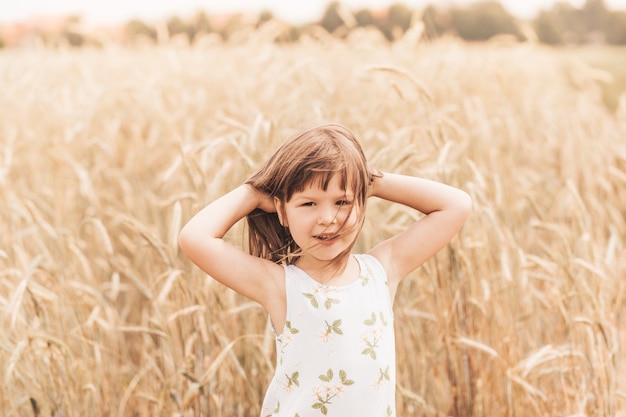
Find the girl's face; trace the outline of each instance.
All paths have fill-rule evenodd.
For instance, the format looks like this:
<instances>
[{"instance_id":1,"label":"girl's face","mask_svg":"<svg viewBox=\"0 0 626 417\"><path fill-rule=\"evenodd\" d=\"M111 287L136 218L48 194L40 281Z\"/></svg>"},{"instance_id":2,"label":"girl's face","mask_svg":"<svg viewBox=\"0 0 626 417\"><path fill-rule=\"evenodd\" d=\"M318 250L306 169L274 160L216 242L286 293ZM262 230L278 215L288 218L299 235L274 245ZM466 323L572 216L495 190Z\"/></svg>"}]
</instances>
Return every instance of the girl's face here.
<instances>
[{"instance_id":1,"label":"girl's face","mask_svg":"<svg viewBox=\"0 0 626 417\"><path fill-rule=\"evenodd\" d=\"M301 192L296 192L289 201L284 203L284 218L281 212L280 202L276 203L283 226L288 227L292 237L302 251L298 263L301 268L316 267L327 264L348 249L356 239L360 229L358 211L354 198L354 192L350 189L342 189L339 175L334 175L331 179L326 190L322 189L319 183L313 182L305 187Z\"/></svg>"}]
</instances>

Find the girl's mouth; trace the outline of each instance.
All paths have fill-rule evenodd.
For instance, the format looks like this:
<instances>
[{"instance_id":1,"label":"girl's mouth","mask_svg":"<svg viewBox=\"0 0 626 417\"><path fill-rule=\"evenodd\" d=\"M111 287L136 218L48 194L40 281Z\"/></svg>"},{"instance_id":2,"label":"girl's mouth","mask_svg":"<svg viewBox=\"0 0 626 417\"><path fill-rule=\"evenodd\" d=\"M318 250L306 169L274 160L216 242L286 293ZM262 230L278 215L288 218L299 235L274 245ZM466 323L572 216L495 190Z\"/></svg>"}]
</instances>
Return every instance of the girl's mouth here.
<instances>
[{"instance_id":1,"label":"girl's mouth","mask_svg":"<svg viewBox=\"0 0 626 417\"><path fill-rule=\"evenodd\" d=\"M322 234L320 235L314 236L314 238L323 242L328 242L332 241L338 237L338 235L330 234Z\"/></svg>"}]
</instances>

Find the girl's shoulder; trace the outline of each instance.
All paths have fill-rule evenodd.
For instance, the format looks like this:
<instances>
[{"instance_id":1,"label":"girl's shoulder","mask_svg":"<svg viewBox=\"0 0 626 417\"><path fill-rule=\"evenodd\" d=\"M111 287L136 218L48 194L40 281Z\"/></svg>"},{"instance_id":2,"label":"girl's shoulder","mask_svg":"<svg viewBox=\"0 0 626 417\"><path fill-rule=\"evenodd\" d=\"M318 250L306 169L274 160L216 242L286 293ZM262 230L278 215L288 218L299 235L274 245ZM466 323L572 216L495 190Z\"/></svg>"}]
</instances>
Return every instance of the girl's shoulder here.
<instances>
[{"instance_id":1,"label":"girl's shoulder","mask_svg":"<svg viewBox=\"0 0 626 417\"><path fill-rule=\"evenodd\" d=\"M354 254L354 256L360 264L362 269L361 273L367 273L376 277L381 278L385 281L387 281L387 274L382 264L376 257L371 254L367 253L361 254Z\"/></svg>"},{"instance_id":2,"label":"girl's shoulder","mask_svg":"<svg viewBox=\"0 0 626 417\"><path fill-rule=\"evenodd\" d=\"M368 268L375 281L381 282L388 289L392 306L398 286L398 280L389 280L388 270L378 257L375 255L376 253L369 252L365 254L358 255L366 269Z\"/></svg>"}]
</instances>

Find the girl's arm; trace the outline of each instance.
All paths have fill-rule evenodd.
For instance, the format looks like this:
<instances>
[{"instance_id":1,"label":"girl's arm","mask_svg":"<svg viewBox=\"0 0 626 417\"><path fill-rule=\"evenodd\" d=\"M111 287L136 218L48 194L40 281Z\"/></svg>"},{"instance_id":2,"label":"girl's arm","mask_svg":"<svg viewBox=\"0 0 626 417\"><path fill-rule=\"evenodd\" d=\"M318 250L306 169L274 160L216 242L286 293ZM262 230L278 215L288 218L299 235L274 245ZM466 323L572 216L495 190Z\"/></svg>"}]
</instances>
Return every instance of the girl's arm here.
<instances>
[{"instance_id":1,"label":"girl's arm","mask_svg":"<svg viewBox=\"0 0 626 417\"><path fill-rule=\"evenodd\" d=\"M370 195L408 206L426 215L403 232L381 243L369 252L380 261L387 272L390 286L393 295L399 282L408 274L417 268L446 245L460 229L471 211L472 204L470 196L465 192L456 188L437 182L420 178L395 174L384 173L382 177L375 178L371 188Z\"/></svg>"},{"instance_id":2,"label":"girl's arm","mask_svg":"<svg viewBox=\"0 0 626 417\"><path fill-rule=\"evenodd\" d=\"M179 245L185 255L195 264L214 279L237 292L262 304L271 315L275 315L270 304L279 305L280 296L284 293L284 272L282 267L270 261L249 255L242 250L225 242L222 238L233 225L257 208L270 212L276 210L273 201L266 195L246 184L242 185L209 204L189 220L182 229L179 236Z\"/></svg>"}]
</instances>

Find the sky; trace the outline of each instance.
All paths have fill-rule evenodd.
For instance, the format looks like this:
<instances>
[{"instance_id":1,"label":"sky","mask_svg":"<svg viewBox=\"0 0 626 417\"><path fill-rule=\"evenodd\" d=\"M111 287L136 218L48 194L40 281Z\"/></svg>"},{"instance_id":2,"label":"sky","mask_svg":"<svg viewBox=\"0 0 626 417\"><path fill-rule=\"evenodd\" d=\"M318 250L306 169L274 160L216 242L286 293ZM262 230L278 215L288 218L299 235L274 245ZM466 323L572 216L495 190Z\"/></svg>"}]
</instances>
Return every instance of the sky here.
<instances>
[{"instance_id":1,"label":"sky","mask_svg":"<svg viewBox=\"0 0 626 417\"><path fill-rule=\"evenodd\" d=\"M319 18L330 0L13 0L0 0L0 22L15 22L22 21L34 15L79 15L89 22L106 24L126 22L134 18L151 21L176 16L183 18L201 10L208 13L237 12L254 12L268 10L278 17L294 23L304 23ZM349 9L372 8L381 8L392 3L401 3L411 7L419 7L428 4L441 5L470 3L474 0L341 0ZM500 0L508 11L520 18L532 18L539 10L552 7L557 0ZM626 0L604 0L608 8L626 10ZM586 0L564 0L579 8Z\"/></svg>"}]
</instances>

